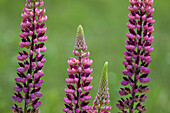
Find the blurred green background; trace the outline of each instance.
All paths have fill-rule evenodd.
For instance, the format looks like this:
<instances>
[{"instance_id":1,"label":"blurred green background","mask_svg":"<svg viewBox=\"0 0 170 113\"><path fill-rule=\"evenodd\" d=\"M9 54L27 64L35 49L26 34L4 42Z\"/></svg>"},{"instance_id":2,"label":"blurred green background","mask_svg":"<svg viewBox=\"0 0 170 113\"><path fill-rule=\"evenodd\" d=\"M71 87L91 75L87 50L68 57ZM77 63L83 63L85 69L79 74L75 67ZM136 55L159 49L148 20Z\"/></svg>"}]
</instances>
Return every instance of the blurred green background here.
<instances>
[{"instance_id":1,"label":"blurred green background","mask_svg":"<svg viewBox=\"0 0 170 113\"><path fill-rule=\"evenodd\" d=\"M67 61L69 57L73 57L72 53L74 44L75 44L76 32L78 25L81 24L84 28L87 46L91 54L90 58L94 60L93 66L94 71L91 75L95 78L92 82L93 88L91 92L92 100L95 98L99 83L99 79L103 65L105 61L109 61L109 78L110 96L112 109L111 113L117 113L118 109L115 105L117 101L120 97L118 91L121 86L120 83L122 79L122 72L124 69L122 62L124 60L124 56L123 52L125 49L126 32L128 31L126 24L128 20L128 7L129 5L128 0L44 0L45 4L43 7L47 9L48 21L45 23L48 28L46 33L48 37L48 41L45 43L48 49L45 56L47 60L44 67L45 76L43 77L45 81L42 87L43 97L41 98L42 104L40 108L41 113L62 113L63 101L65 94L64 89L66 85L65 79L68 74L66 70L68 68ZM149 77L151 77L151 81L149 84L150 90L148 94L147 93L148 98L145 104L147 107L147 113L170 113L170 21L170 0L154 0L154 9L155 7L154 19L156 19L156 23L154 24L155 30L154 34L155 38L153 45L154 50L151 56L154 59L150 66L151 70ZM25 0L0 0L0 113L11 113L11 107L14 103L11 97L13 95L14 91L13 87L15 86L14 78L16 77L16 68L18 67L17 60L18 51L23 51L18 45L20 38L18 35L20 32L20 23L22 20L20 16L23 11L23 8L25 4Z\"/></svg>"}]
</instances>

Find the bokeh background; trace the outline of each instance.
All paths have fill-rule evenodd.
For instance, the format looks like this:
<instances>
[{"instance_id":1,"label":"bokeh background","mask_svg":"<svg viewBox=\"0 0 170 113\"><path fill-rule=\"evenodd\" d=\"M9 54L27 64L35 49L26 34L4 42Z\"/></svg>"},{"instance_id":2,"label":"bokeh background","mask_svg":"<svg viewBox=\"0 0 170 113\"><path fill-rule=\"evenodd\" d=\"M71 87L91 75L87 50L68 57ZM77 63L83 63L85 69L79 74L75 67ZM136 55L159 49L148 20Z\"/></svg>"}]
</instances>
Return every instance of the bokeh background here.
<instances>
[{"instance_id":1,"label":"bokeh background","mask_svg":"<svg viewBox=\"0 0 170 113\"><path fill-rule=\"evenodd\" d=\"M40 106L41 113L62 113L63 101L65 94L64 89L66 85L65 79L68 74L66 70L68 68L67 61L69 57L73 57L72 53L74 44L75 44L76 32L78 25L81 24L84 28L87 46L91 54L90 58L95 62L92 66L95 71L91 74L94 78L92 83L93 87L91 93L93 101L97 92L101 71L105 61L109 61L109 81L111 105L112 107L111 113L117 113L118 109L115 105L117 101L120 97L118 93L119 88L121 87L120 82L122 79L122 72L124 69L122 62L124 58L123 52L125 49L126 32L128 31L126 24L128 20L128 7L129 5L128 0L44 0L46 4L43 6L47 9L48 21L46 22L48 39L46 43L48 49L45 56L47 60L44 67L45 76L43 77L45 81L43 84L42 89L43 95L41 99L42 103L41 108ZM155 7L154 19L156 19L156 23L154 24L155 30L154 34L155 38L153 45L154 49L151 56L153 61L149 67L152 69L150 74L151 80L149 84L150 90L148 94L147 93L148 98L145 104L147 107L147 113L170 113L170 21L170 0L154 0L154 9ZM20 38L18 35L20 32L20 23L22 20L20 15L23 11L23 8L25 4L25 0L0 0L0 113L11 113L11 107L14 103L11 97L14 92L13 88L15 84L14 79L16 77L17 59L18 52L22 50L18 45Z\"/></svg>"}]
</instances>

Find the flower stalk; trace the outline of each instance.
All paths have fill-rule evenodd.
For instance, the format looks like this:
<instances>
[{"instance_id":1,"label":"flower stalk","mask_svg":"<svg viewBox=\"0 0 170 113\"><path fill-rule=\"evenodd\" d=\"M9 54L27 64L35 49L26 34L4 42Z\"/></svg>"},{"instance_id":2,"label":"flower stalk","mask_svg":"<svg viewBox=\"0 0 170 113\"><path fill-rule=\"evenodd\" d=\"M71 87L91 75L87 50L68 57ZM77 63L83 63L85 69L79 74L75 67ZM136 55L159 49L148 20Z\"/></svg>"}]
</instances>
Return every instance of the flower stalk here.
<instances>
[{"instance_id":1,"label":"flower stalk","mask_svg":"<svg viewBox=\"0 0 170 113\"><path fill-rule=\"evenodd\" d=\"M64 98L65 103L65 107L63 109L64 112L71 113L87 113L87 111L92 107L88 106L88 102L91 98L90 94L89 96L89 92L92 88L92 85L90 85L91 80L92 82L93 77L89 75L92 73L93 69L89 67L92 65L93 61L89 59L90 52L89 54L88 50L87 52L85 52L87 49L86 42L85 44L84 32L82 27L81 24L78 28L77 33L77 38L73 53L78 58L70 58L70 60L68 60L68 65L69 63L70 68L66 69L69 74L69 78L66 78L66 82L68 83L67 88L65 88L66 96L68 96Z\"/></svg>"},{"instance_id":2,"label":"flower stalk","mask_svg":"<svg viewBox=\"0 0 170 113\"><path fill-rule=\"evenodd\" d=\"M38 9L39 6L40 8L44 4L42 0L27 0L26 3L24 10L23 8L24 13L20 14L23 19L23 21L20 26L22 32L18 35L21 37L21 41L18 45L22 48L27 48L23 52L19 52L19 56L16 58L20 61L18 63L20 67L18 68L17 69L17 73L18 77L15 78L16 84L17 86L13 87L16 92L14 96L12 96L12 99L20 104L23 100L24 102L24 107L19 107L16 103L12 108L13 112L22 113L37 113L39 112L38 107L40 106L41 102L39 100L42 95L41 91L40 93L41 85L44 80L40 78L44 75L42 68L43 68L43 64L46 60L46 59L42 53L46 51L46 48L45 43L42 43L47 40L47 36L45 36L45 33L47 29L44 22L47 20L47 16L43 15L45 14L45 9Z\"/></svg>"},{"instance_id":3,"label":"flower stalk","mask_svg":"<svg viewBox=\"0 0 170 113\"><path fill-rule=\"evenodd\" d=\"M121 96L130 95L130 97L125 99L121 98L116 105L123 113L133 113L136 111L141 112L139 113L144 113L146 110L145 106L142 105L145 101L147 97L144 93L147 93L149 90L148 86L142 84L150 82L150 78L148 78L148 74L150 73L150 69L148 67L152 59L149 54L153 51L153 47L150 46L153 42L154 36L153 38L152 34L154 30L153 25L156 22L153 19L152 13L154 12L154 8L151 8L153 4L153 0L129 0L129 1L131 5L128 9L132 13L128 15L129 19L129 23L127 23L127 27L129 28L129 32L125 35L129 38L126 42L126 46L125 47L127 51L124 52L125 56L125 61L122 62L125 66L126 70L122 72L126 76L122 78L124 79L121 83L121 84L126 87L120 89L119 93ZM127 87L129 83L130 87Z\"/></svg>"}]
</instances>

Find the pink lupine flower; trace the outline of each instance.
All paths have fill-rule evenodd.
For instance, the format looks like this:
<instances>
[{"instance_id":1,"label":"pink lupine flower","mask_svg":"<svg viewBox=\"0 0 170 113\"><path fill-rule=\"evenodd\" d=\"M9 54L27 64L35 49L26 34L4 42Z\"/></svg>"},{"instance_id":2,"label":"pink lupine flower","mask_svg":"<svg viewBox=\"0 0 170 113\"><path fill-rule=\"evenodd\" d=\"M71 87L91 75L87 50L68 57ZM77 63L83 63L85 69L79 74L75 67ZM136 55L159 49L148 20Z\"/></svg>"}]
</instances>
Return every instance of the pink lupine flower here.
<instances>
[{"instance_id":1,"label":"pink lupine flower","mask_svg":"<svg viewBox=\"0 0 170 113\"><path fill-rule=\"evenodd\" d=\"M126 87L120 89L119 94L122 96L126 95L130 95L130 97L125 99L121 98L116 105L122 112L123 113L134 113L138 112L143 113L146 111L146 107L141 104L146 101L147 96L146 95L142 93L147 93L149 90L146 85L143 85L143 83L147 83L151 80L148 77L149 72L150 74L150 70L148 67L149 64L152 60L151 56L150 58L150 54L153 50L153 46L152 48L151 45L153 42L154 36L153 38L152 34L154 30L153 25L155 21L153 18L152 13L154 12L154 8L151 8L153 4L153 0L129 0L129 1L131 5L128 9L132 13L128 15L129 19L129 23L127 23L127 27L129 28L129 32L125 35L129 38L126 42L126 46L125 47L127 51L124 52L126 60L122 62L125 66L126 70L122 71L125 76L122 81L121 84ZM142 83L141 84L140 86L138 82ZM130 87L127 87L129 83Z\"/></svg>"},{"instance_id":2,"label":"pink lupine flower","mask_svg":"<svg viewBox=\"0 0 170 113\"><path fill-rule=\"evenodd\" d=\"M44 75L43 70L42 72L43 64L46 60L44 57L44 54L41 53L46 51L46 47L43 42L47 40L47 36L45 36L45 33L47 29L44 22L47 20L47 16L43 15L45 14L45 9L39 9L37 8L44 5L42 4L44 4L42 0L27 0L25 8L23 9L24 13L20 14L23 19L20 26L22 32L18 34L21 38L21 43L20 41L19 45L21 48L25 48L28 50L21 52L19 52L19 56L17 58L19 61L19 68L17 68L17 72L18 77L15 78L16 84L17 86L13 87L16 92L14 96L12 96L12 99L20 103L22 102L24 103L24 107L19 107L16 103L12 108L13 112L16 113L31 113L35 112L36 113L39 111L38 108L41 104L41 100L40 102L39 100L42 95L41 91L40 93L41 85L43 83L43 79L40 78Z\"/></svg>"},{"instance_id":3,"label":"pink lupine flower","mask_svg":"<svg viewBox=\"0 0 170 113\"><path fill-rule=\"evenodd\" d=\"M92 73L93 69L89 67L91 66L93 61L89 59L89 51L85 52L87 49L86 42L85 44L84 32L82 27L81 24L78 28L77 33L77 38L73 53L78 58L69 58L71 59L67 61L70 66L71 67L67 69L67 71L69 74L69 78L67 78L65 79L68 84L66 89L65 87L66 96L68 96L64 98L65 103L65 107L63 109L64 112L69 113L88 113L88 109L89 111L91 108L88 104L89 102L87 101L91 99L91 95L90 97L89 92L92 88L92 85L90 85L91 80L92 82L93 77L89 75Z\"/></svg>"}]
</instances>

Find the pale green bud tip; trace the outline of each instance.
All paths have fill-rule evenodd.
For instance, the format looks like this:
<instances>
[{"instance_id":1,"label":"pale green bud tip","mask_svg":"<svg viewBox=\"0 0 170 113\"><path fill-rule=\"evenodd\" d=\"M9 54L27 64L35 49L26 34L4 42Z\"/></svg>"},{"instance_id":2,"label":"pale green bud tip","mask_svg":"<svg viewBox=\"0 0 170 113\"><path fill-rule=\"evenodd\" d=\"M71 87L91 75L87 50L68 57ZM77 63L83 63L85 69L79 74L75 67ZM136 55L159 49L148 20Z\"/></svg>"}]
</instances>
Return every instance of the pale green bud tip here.
<instances>
[{"instance_id":1,"label":"pale green bud tip","mask_svg":"<svg viewBox=\"0 0 170 113\"><path fill-rule=\"evenodd\" d=\"M83 28L80 24L77 29L77 36L76 43L74 47L76 50L86 50L87 48L85 41Z\"/></svg>"},{"instance_id":2,"label":"pale green bud tip","mask_svg":"<svg viewBox=\"0 0 170 113\"><path fill-rule=\"evenodd\" d=\"M104 65L101 77L100 88L104 90L106 90L107 87L108 89L108 62L106 61Z\"/></svg>"},{"instance_id":3,"label":"pale green bud tip","mask_svg":"<svg viewBox=\"0 0 170 113\"><path fill-rule=\"evenodd\" d=\"M84 37L84 33L83 28L80 24L77 29L77 36L78 34L79 38L83 38Z\"/></svg>"},{"instance_id":4,"label":"pale green bud tip","mask_svg":"<svg viewBox=\"0 0 170 113\"><path fill-rule=\"evenodd\" d=\"M103 72L107 73L108 67L108 61L106 61L103 68Z\"/></svg>"}]
</instances>

